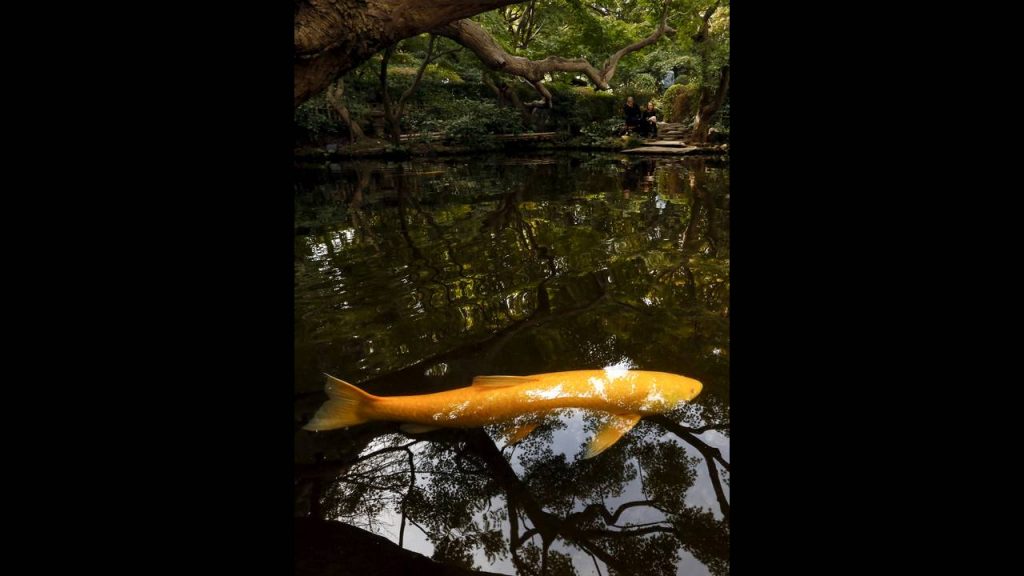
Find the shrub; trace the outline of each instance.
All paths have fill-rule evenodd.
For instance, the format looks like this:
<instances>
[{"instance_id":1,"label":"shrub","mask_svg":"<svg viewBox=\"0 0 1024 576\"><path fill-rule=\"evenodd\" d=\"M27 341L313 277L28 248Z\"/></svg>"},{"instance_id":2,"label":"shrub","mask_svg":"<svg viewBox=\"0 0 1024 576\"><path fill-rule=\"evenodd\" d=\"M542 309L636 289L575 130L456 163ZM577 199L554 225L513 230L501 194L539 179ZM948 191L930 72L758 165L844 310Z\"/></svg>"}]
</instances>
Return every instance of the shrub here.
<instances>
[{"instance_id":1,"label":"shrub","mask_svg":"<svg viewBox=\"0 0 1024 576\"><path fill-rule=\"evenodd\" d=\"M518 111L509 107L501 107L490 101L481 101L464 98L433 101L430 107L417 108L415 113L408 114L411 127L416 131L443 131L447 142L472 146L487 144L489 134L515 134L524 131L522 117Z\"/></svg>"},{"instance_id":2,"label":"shrub","mask_svg":"<svg viewBox=\"0 0 1024 576\"><path fill-rule=\"evenodd\" d=\"M649 73L640 73L632 76L625 85L625 88L635 96L643 98L645 97L649 98L658 92L659 84L659 80Z\"/></svg>"},{"instance_id":3,"label":"shrub","mask_svg":"<svg viewBox=\"0 0 1024 576\"><path fill-rule=\"evenodd\" d=\"M323 94L321 94L308 100L296 108L294 114L294 122L301 129L305 131L313 139L318 139L322 136L329 133L335 134L339 132L340 126L340 121L336 119Z\"/></svg>"},{"instance_id":4,"label":"shrub","mask_svg":"<svg viewBox=\"0 0 1024 576\"><path fill-rule=\"evenodd\" d=\"M619 136L624 133L625 126L621 118L613 117L615 118L608 118L602 121L595 121L582 127L581 134L588 143L594 143L598 142Z\"/></svg>"},{"instance_id":5,"label":"shrub","mask_svg":"<svg viewBox=\"0 0 1024 576\"><path fill-rule=\"evenodd\" d=\"M669 122L691 123L696 114L699 101L699 87L694 83L689 84L675 84L667 89L662 98L664 104L663 110Z\"/></svg>"}]
</instances>

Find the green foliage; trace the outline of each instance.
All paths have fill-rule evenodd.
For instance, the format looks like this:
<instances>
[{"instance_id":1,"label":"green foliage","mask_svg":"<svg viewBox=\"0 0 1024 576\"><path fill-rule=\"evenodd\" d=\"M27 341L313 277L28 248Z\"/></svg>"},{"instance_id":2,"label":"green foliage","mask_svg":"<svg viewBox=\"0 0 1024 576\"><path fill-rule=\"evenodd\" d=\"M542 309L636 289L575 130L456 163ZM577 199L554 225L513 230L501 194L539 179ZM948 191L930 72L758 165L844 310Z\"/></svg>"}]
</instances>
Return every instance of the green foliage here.
<instances>
[{"instance_id":1,"label":"green foliage","mask_svg":"<svg viewBox=\"0 0 1024 576\"><path fill-rule=\"evenodd\" d=\"M572 134L577 134L585 127L589 127L595 123L602 123L610 119L616 119L621 120L621 114L618 110L619 104L615 96L607 92L596 91L589 87L572 86L564 84L554 83L548 87L553 97L550 116L553 129L563 130Z\"/></svg>"},{"instance_id":2,"label":"green foliage","mask_svg":"<svg viewBox=\"0 0 1024 576\"><path fill-rule=\"evenodd\" d=\"M454 84L463 84L465 83L461 76L456 71L446 67L442 67L435 63L430 63L425 70L424 78L428 78L437 82L443 85Z\"/></svg>"},{"instance_id":3,"label":"green foliage","mask_svg":"<svg viewBox=\"0 0 1024 576\"><path fill-rule=\"evenodd\" d=\"M692 70L698 65L696 57L692 54L680 52L678 45L663 43L648 52L641 52L639 58L641 68L659 79L663 78L669 71L675 72L677 77L686 75L688 71Z\"/></svg>"},{"instance_id":4,"label":"green foliage","mask_svg":"<svg viewBox=\"0 0 1024 576\"><path fill-rule=\"evenodd\" d=\"M324 95L320 94L310 99L295 109L294 120L296 126L305 131L310 138L315 140L329 133L333 134L338 133L341 126L339 121L326 101Z\"/></svg>"},{"instance_id":5,"label":"green foliage","mask_svg":"<svg viewBox=\"0 0 1024 576\"><path fill-rule=\"evenodd\" d=\"M730 117L729 119L730 112L729 99L727 97L721 109L716 113L715 122L713 127L722 132L729 133L730 127Z\"/></svg>"},{"instance_id":6,"label":"green foliage","mask_svg":"<svg viewBox=\"0 0 1024 576\"><path fill-rule=\"evenodd\" d=\"M669 122L691 123L696 113L699 100L699 87L696 82L688 84L675 84L669 87L662 96L662 110Z\"/></svg>"},{"instance_id":7,"label":"green foliage","mask_svg":"<svg viewBox=\"0 0 1024 576\"><path fill-rule=\"evenodd\" d=\"M593 88L570 85L579 75L557 71L544 80L553 97L553 108L535 112L529 127L540 131L554 130L595 142L612 132L611 119L621 119L623 98L632 94L641 104L653 99L667 121L688 124L693 122L700 88L716 89L721 69L729 60L729 1L721 1L710 20L706 40L694 42L703 14L714 0L672 0L669 21L678 33L620 59L610 92L595 92ZM612 53L651 34L662 13L663 0L602 0L594 3L575 0L538 0L491 11L474 17L508 53L536 60L552 56L583 58L599 68ZM494 92L484 84L484 75L495 75L472 52L443 37L435 38L434 55L443 54L428 66L416 92L408 99L402 122L402 132L445 132L453 141L465 137L467 145L485 144L489 134L514 133L525 127L515 111L497 107ZM381 56L377 55L346 75L345 102L352 118L371 134L370 112L381 108L378 81ZM394 101L410 86L431 42L428 33L401 41L395 48L389 67L389 89ZM317 97L296 109L295 122L305 136L315 139L345 131L333 110ZM525 103L539 97L525 81L501 74ZM728 131L728 106L715 117L715 128ZM676 83L662 94L661 81L670 70L676 74ZM532 26L520 26L528 19Z\"/></svg>"},{"instance_id":8,"label":"green foliage","mask_svg":"<svg viewBox=\"0 0 1024 576\"><path fill-rule=\"evenodd\" d=\"M492 101L482 101L466 98L449 99L449 98L431 100L408 114L408 122L410 129L419 132L430 132L443 131L448 142L473 146L487 144L489 135L504 134L517 134L523 132L525 128L521 114L515 109L508 107L501 107Z\"/></svg>"},{"instance_id":9,"label":"green foliage","mask_svg":"<svg viewBox=\"0 0 1024 576\"><path fill-rule=\"evenodd\" d=\"M623 120L617 117L613 117L600 121L595 121L581 127L581 134L588 143L595 143L619 136L623 133L625 128Z\"/></svg>"},{"instance_id":10,"label":"green foliage","mask_svg":"<svg viewBox=\"0 0 1024 576\"><path fill-rule=\"evenodd\" d=\"M659 82L652 74L644 72L632 76L629 81L624 87L628 92L636 98L648 98L654 95L658 92Z\"/></svg>"}]
</instances>

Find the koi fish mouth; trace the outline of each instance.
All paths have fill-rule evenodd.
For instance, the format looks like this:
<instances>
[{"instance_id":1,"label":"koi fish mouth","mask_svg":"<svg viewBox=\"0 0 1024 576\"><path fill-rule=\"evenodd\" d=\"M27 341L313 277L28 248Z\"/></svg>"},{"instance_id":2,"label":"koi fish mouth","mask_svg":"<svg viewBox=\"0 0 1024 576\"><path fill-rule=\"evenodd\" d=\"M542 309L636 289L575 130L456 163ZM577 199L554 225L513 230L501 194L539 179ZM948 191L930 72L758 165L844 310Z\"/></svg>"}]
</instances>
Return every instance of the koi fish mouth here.
<instances>
[{"instance_id":1,"label":"koi fish mouth","mask_svg":"<svg viewBox=\"0 0 1024 576\"><path fill-rule=\"evenodd\" d=\"M691 387L689 398L691 400L701 393L703 387L702 382L693 379L693 383Z\"/></svg>"}]
</instances>

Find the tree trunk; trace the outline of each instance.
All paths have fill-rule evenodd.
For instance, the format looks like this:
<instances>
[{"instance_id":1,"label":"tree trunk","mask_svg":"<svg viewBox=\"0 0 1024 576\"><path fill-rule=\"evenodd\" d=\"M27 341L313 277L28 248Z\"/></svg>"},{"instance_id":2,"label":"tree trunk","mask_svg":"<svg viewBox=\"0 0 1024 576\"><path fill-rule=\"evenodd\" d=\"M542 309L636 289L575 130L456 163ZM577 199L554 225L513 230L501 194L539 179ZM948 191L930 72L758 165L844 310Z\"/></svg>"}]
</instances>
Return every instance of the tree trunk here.
<instances>
[{"instance_id":1,"label":"tree trunk","mask_svg":"<svg viewBox=\"0 0 1024 576\"><path fill-rule=\"evenodd\" d=\"M394 46L387 48L381 63L380 76L380 86L381 96L384 106L385 119L388 126L392 143L397 146L400 142L401 131L400 124L409 97L414 94L420 83L428 65L439 56L434 54L436 36L431 35L426 55L419 68L413 82L407 90L401 95L397 104L392 103L387 85L387 67L394 50Z\"/></svg>"},{"instance_id":2,"label":"tree trunk","mask_svg":"<svg viewBox=\"0 0 1024 576\"><path fill-rule=\"evenodd\" d=\"M418 0L297 0L295 7L294 42L294 102L297 106L327 88L335 79L368 59L373 55L405 38L415 36L447 23L511 4L518 0L440 0L429 2Z\"/></svg>"},{"instance_id":3,"label":"tree trunk","mask_svg":"<svg viewBox=\"0 0 1024 576\"><path fill-rule=\"evenodd\" d=\"M706 77L701 83L700 97L697 106L692 137L696 143L705 143L715 114L724 102L729 86L729 66L725 65L720 71L719 84L717 91L712 95L706 85ZM720 2L716 1L705 10L698 31L692 38L705 68L709 65L709 54L710 19L719 7Z\"/></svg>"},{"instance_id":4,"label":"tree trunk","mask_svg":"<svg viewBox=\"0 0 1024 576\"><path fill-rule=\"evenodd\" d=\"M344 92L344 82L339 82L327 89L327 101L347 125L349 130L350 142L354 143L366 137L358 122L352 120L349 112L343 98Z\"/></svg>"},{"instance_id":5,"label":"tree trunk","mask_svg":"<svg viewBox=\"0 0 1024 576\"><path fill-rule=\"evenodd\" d=\"M714 116L723 104L728 91L730 76L729 66L724 66L721 70L718 88L713 96L705 87L701 92L701 96L694 124L693 135L694 140L698 143L706 142L709 130L713 122Z\"/></svg>"},{"instance_id":6,"label":"tree trunk","mask_svg":"<svg viewBox=\"0 0 1024 576\"><path fill-rule=\"evenodd\" d=\"M380 83L379 88L384 110L384 116L386 128L389 138L393 144L397 146L400 142L400 132L399 119L396 112L389 95L387 84L387 71L390 59L394 51L394 46L386 48L380 67Z\"/></svg>"}]
</instances>

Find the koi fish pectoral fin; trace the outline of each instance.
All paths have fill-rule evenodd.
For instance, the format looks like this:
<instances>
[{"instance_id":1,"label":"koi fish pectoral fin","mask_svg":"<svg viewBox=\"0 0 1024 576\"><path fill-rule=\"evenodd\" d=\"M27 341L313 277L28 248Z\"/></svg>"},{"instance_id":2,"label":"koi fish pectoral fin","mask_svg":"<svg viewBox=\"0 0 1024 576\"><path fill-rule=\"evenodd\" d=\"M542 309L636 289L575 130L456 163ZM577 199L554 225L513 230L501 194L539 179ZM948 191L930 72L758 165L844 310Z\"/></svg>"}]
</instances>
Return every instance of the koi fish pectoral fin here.
<instances>
[{"instance_id":1,"label":"koi fish pectoral fin","mask_svg":"<svg viewBox=\"0 0 1024 576\"><path fill-rule=\"evenodd\" d=\"M524 439L543 422L537 421L535 422L530 422L517 427L513 427L505 431L506 446L511 446L518 443Z\"/></svg>"},{"instance_id":2,"label":"koi fish pectoral fin","mask_svg":"<svg viewBox=\"0 0 1024 576\"><path fill-rule=\"evenodd\" d=\"M441 427L414 423L404 423L399 426L399 428L402 432L410 434L422 434L435 431L441 429Z\"/></svg>"},{"instance_id":3,"label":"koi fish pectoral fin","mask_svg":"<svg viewBox=\"0 0 1024 576\"><path fill-rule=\"evenodd\" d=\"M642 415L632 414L620 415L610 414L606 422L598 429L596 434L587 445L583 458L588 459L596 456L606 450L617 442L640 421Z\"/></svg>"},{"instance_id":4,"label":"koi fish pectoral fin","mask_svg":"<svg viewBox=\"0 0 1024 576\"><path fill-rule=\"evenodd\" d=\"M531 382L536 382L538 378L519 376L477 376L472 382L473 386L481 387L496 388L514 386Z\"/></svg>"},{"instance_id":5,"label":"koi fish pectoral fin","mask_svg":"<svg viewBox=\"0 0 1024 576\"><path fill-rule=\"evenodd\" d=\"M522 441L540 426L551 423L555 419L554 412L546 413L533 413L525 414L505 423L498 429L497 434L505 441L505 448L510 447Z\"/></svg>"}]
</instances>

